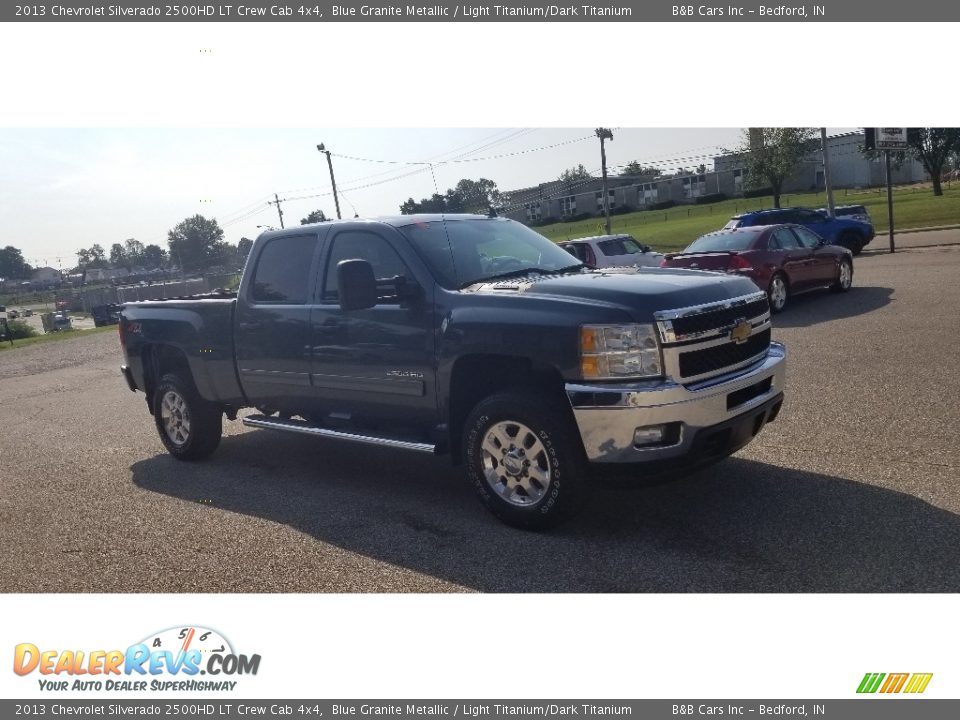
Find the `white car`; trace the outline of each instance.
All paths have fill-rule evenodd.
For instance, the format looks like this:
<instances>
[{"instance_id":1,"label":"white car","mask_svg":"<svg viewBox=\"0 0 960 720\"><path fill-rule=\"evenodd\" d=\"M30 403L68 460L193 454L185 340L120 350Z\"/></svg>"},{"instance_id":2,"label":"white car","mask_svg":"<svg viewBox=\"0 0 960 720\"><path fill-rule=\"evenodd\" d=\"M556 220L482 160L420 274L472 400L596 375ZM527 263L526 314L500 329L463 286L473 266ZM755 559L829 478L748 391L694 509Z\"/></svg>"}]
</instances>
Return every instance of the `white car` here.
<instances>
[{"instance_id":1,"label":"white car","mask_svg":"<svg viewBox=\"0 0 960 720\"><path fill-rule=\"evenodd\" d=\"M615 234L581 238L559 242L558 245L590 267L599 268L626 267L659 267L664 254L655 252L648 246L639 242L628 234Z\"/></svg>"}]
</instances>

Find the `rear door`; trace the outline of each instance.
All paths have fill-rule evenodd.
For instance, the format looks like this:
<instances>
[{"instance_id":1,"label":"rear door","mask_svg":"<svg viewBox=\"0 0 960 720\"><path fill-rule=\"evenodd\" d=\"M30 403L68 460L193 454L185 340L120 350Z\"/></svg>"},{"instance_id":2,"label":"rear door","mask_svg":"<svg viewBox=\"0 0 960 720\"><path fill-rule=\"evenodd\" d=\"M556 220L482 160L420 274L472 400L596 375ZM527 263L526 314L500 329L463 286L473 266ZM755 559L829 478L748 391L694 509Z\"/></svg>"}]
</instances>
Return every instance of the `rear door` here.
<instances>
[{"instance_id":1,"label":"rear door","mask_svg":"<svg viewBox=\"0 0 960 720\"><path fill-rule=\"evenodd\" d=\"M237 305L235 331L236 357L242 386L250 404L281 410L299 411L312 396L310 384L310 314L316 265L318 261L318 234L301 232L287 236L275 236L264 240L244 285Z\"/></svg>"},{"instance_id":2,"label":"rear door","mask_svg":"<svg viewBox=\"0 0 960 720\"><path fill-rule=\"evenodd\" d=\"M330 237L321 268L322 293L312 315L311 368L312 383L327 418L368 426L392 421L406 426L433 427L437 414L434 360L434 315L432 311L433 286L426 271L402 236L389 226L366 224L339 226ZM365 259L372 265L378 285L384 285L378 305L365 310L343 311L338 304L337 263L349 259ZM420 294L418 299L398 299L386 282L398 275L414 286Z\"/></svg>"}]
</instances>

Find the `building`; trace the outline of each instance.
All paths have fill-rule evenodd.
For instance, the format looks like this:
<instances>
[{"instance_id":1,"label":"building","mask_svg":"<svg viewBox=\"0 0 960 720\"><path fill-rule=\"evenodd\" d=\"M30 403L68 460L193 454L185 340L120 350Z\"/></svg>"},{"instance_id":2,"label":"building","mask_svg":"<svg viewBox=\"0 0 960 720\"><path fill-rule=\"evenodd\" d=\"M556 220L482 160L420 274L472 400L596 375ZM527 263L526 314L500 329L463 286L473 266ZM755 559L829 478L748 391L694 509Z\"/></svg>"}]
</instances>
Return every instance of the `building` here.
<instances>
[{"instance_id":1,"label":"building","mask_svg":"<svg viewBox=\"0 0 960 720\"><path fill-rule=\"evenodd\" d=\"M31 277L31 285L34 287L50 287L61 282L61 273L57 270L51 267L41 267L35 269Z\"/></svg>"},{"instance_id":2,"label":"building","mask_svg":"<svg viewBox=\"0 0 960 720\"><path fill-rule=\"evenodd\" d=\"M752 189L748 181L745 154L731 153L714 157L712 170L703 173L677 174L669 177L615 176L608 178L610 209L615 214L637 210L662 208L674 205L716 201L730 197L742 197ZM572 182L553 181L518 190L505 192L506 204L503 215L530 225L545 224L572 218L602 216L602 179L592 177ZM870 159L861 153L864 137L862 131L831 136L826 139L834 189L872 187L885 184L885 164L882 158ZM784 194L817 191L825 189L821 151L819 147L800 163L795 173L786 180L782 190ZM910 158L892 172L894 184L907 184L925 181L929 179L920 161Z\"/></svg>"}]
</instances>

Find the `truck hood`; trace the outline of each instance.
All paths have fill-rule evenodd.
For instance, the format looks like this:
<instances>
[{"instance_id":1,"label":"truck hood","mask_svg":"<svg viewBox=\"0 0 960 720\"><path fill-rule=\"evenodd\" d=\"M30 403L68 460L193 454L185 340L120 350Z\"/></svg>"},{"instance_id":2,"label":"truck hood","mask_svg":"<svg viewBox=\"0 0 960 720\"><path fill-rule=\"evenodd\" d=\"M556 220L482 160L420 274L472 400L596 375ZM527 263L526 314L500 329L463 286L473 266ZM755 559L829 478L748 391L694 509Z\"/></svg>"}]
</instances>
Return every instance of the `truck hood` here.
<instances>
[{"instance_id":1,"label":"truck hood","mask_svg":"<svg viewBox=\"0 0 960 720\"><path fill-rule=\"evenodd\" d=\"M467 291L485 294L505 294L535 298L553 297L568 301L572 299L590 303L601 303L625 308L637 321L650 322L655 311L675 309L716 302L757 292L757 286L747 278L720 273L678 269L656 268L622 269L618 268L558 276L538 276L478 284L470 287Z\"/></svg>"}]
</instances>

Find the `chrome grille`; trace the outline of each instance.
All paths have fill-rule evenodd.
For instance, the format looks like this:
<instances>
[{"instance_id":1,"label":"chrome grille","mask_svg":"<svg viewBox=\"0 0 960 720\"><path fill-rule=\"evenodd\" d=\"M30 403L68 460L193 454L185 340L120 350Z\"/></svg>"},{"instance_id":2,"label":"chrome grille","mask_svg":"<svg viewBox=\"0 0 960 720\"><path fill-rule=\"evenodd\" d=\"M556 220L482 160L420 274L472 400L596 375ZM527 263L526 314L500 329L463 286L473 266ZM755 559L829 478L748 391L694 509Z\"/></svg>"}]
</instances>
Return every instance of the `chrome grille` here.
<instances>
[{"instance_id":1,"label":"chrome grille","mask_svg":"<svg viewBox=\"0 0 960 720\"><path fill-rule=\"evenodd\" d=\"M655 313L662 346L666 374L676 380L684 382L696 382L737 370L761 359L766 355L770 344L771 326L768 301L765 293L760 292L719 302ZM748 322L751 330L748 336L734 340L732 330Z\"/></svg>"}]
</instances>

